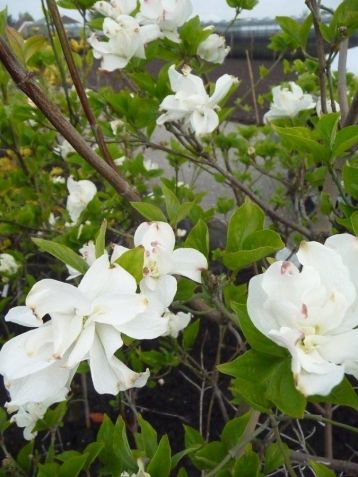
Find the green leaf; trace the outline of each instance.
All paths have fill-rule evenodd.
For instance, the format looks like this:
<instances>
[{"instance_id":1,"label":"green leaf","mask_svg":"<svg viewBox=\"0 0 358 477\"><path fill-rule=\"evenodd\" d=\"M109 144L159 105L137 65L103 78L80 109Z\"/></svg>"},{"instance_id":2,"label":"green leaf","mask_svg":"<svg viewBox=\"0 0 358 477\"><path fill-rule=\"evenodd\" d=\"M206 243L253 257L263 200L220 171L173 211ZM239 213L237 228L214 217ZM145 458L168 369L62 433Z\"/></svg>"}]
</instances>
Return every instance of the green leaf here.
<instances>
[{"instance_id":1,"label":"green leaf","mask_svg":"<svg viewBox=\"0 0 358 477\"><path fill-rule=\"evenodd\" d=\"M125 252L117 259L115 263L119 265L127 271L136 279L137 283L139 283L143 277L144 253L144 246L139 246L129 250Z\"/></svg>"},{"instance_id":2,"label":"green leaf","mask_svg":"<svg viewBox=\"0 0 358 477\"><path fill-rule=\"evenodd\" d=\"M358 128L357 124L352 126L348 126L344 128L337 132L336 138L333 150L334 155L337 157L341 156L344 153L358 143Z\"/></svg>"},{"instance_id":3,"label":"green leaf","mask_svg":"<svg viewBox=\"0 0 358 477\"><path fill-rule=\"evenodd\" d=\"M233 477L259 477L260 460L257 454L249 447L244 454L237 460L235 464L233 473Z\"/></svg>"},{"instance_id":4,"label":"green leaf","mask_svg":"<svg viewBox=\"0 0 358 477\"><path fill-rule=\"evenodd\" d=\"M239 443L242 436L246 428L251 415L250 411L242 416L234 418L228 421L225 425L223 430L221 434L221 440L226 446L229 451L231 449Z\"/></svg>"},{"instance_id":5,"label":"green leaf","mask_svg":"<svg viewBox=\"0 0 358 477\"><path fill-rule=\"evenodd\" d=\"M340 119L340 112L335 112L337 113L324 114L319 120L316 126L316 130L327 146L332 149L335 142L339 123Z\"/></svg>"},{"instance_id":6,"label":"green leaf","mask_svg":"<svg viewBox=\"0 0 358 477\"><path fill-rule=\"evenodd\" d=\"M255 204L251 201L247 199L243 205L233 214L229 222L227 236L226 250L229 252L235 252L241 249L244 241L248 236L255 232L263 229L264 225L264 219L265 217L263 211Z\"/></svg>"},{"instance_id":7,"label":"green leaf","mask_svg":"<svg viewBox=\"0 0 358 477\"><path fill-rule=\"evenodd\" d=\"M135 437L136 439L137 447L144 450L146 457L151 458L153 457L158 447L157 434L156 430L140 415L138 415L138 421L140 428L140 434L137 433Z\"/></svg>"},{"instance_id":8,"label":"green leaf","mask_svg":"<svg viewBox=\"0 0 358 477\"><path fill-rule=\"evenodd\" d=\"M176 222L172 220L175 217L180 206L180 203L175 194L163 183L162 182L161 187L164 197L166 208L167 214L172 225L175 225Z\"/></svg>"},{"instance_id":9,"label":"green leaf","mask_svg":"<svg viewBox=\"0 0 358 477\"><path fill-rule=\"evenodd\" d=\"M266 392L269 385L269 381L276 368L280 365L282 359L272 356L265 355L252 350L250 350L243 355L230 362L217 366L220 372L227 374L236 378L233 383L233 393L243 399L254 408L264 412L271 408L270 400L266 397Z\"/></svg>"},{"instance_id":10,"label":"green leaf","mask_svg":"<svg viewBox=\"0 0 358 477\"><path fill-rule=\"evenodd\" d=\"M277 232L270 230L262 230L253 233L246 238L243 244L243 250L235 252L225 252L223 259L225 266L231 270L235 270L236 271L244 268L270 255L283 248L284 244Z\"/></svg>"},{"instance_id":11,"label":"green leaf","mask_svg":"<svg viewBox=\"0 0 358 477\"><path fill-rule=\"evenodd\" d=\"M160 208L152 204L151 204L144 202L131 202L132 207L137 210L140 214L148 220L153 221L162 221L166 222L166 218L164 214Z\"/></svg>"},{"instance_id":12,"label":"green leaf","mask_svg":"<svg viewBox=\"0 0 358 477\"><path fill-rule=\"evenodd\" d=\"M30 475L33 462L33 461L34 440L28 442L19 452L16 457L16 461L21 468L27 473Z\"/></svg>"},{"instance_id":13,"label":"green leaf","mask_svg":"<svg viewBox=\"0 0 358 477\"><path fill-rule=\"evenodd\" d=\"M288 453L288 447L283 443L280 445L277 443L272 443L267 447L265 451L265 455L264 474L268 474L283 466L284 462L284 456L280 446L284 445Z\"/></svg>"},{"instance_id":14,"label":"green leaf","mask_svg":"<svg viewBox=\"0 0 358 477\"><path fill-rule=\"evenodd\" d=\"M313 461L309 461L310 466L314 472L316 477L336 477L336 474L330 469L324 465Z\"/></svg>"},{"instance_id":15,"label":"green leaf","mask_svg":"<svg viewBox=\"0 0 358 477\"><path fill-rule=\"evenodd\" d=\"M38 472L36 476L37 477L58 477L59 475L59 470L60 466L58 464L54 463L48 463L46 464L39 464Z\"/></svg>"},{"instance_id":16,"label":"green leaf","mask_svg":"<svg viewBox=\"0 0 358 477\"><path fill-rule=\"evenodd\" d=\"M136 461L133 455L129 445L127 437L125 424L123 418L120 416L117 420L114 426L113 431L113 450L117 457L122 463L124 468L130 471L136 470L137 466Z\"/></svg>"},{"instance_id":17,"label":"green leaf","mask_svg":"<svg viewBox=\"0 0 358 477\"><path fill-rule=\"evenodd\" d=\"M32 240L41 250L50 254L61 261L65 264L73 268L79 272L83 274L87 271L89 267L85 260L68 247L64 245L57 242L52 241L39 238L32 238Z\"/></svg>"},{"instance_id":18,"label":"green leaf","mask_svg":"<svg viewBox=\"0 0 358 477\"><path fill-rule=\"evenodd\" d=\"M102 442L91 442L91 443L87 445L84 451L84 453L87 457L86 456L86 461L84 466L84 470L88 470L90 467L98 457L104 447L104 443Z\"/></svg>"},{"instance_id":19,"label":"green leaf","mask_svg":"<svg viewBox=\"0 0 358 477\"><path fill-rule=\"evenodd\" d=\"M348 162L347 161L344 165L342 173L342 177L345 189L348 194L355 199L358 199L358 167L356 167L352 165Z\"/></svg>"},{"instance_id":20,"label":"green leaf","mask_svg":"<svg viewBox=\"0 0 358 477\"><path fill-rule=\"evenodd\" d=\"M175 225L188 216L190 213L195 204L195 202L185 202L181 204L180 204L179 208L173 216L172 221L173 225Z\"/></svg>"},{"instance_id":21,"label":"green leaf","mask_svg":"<svg viewBox=\"0 0 358 477\"><path fill-rule=\"evenodd\" d=\"M274 129L287 144L295 149L299 152L310 153L322 161L325 161L329 157L330 153L330 149L325 146L320 144L316 139L311 131L307 128L299 127L285 128L277 126L273 126Z\"/></svg>"},{"instance_id":22,"label":"green leaf","mask_svg":"<svg viewBox=\"0 0 358 477\"><path fill-rule=\"evenodd\" d=\"M7 24L7 19L8 15L7 8L6 6L4 9L0 11L0 35L2 35L5 33L5 29Z\"/></svg>"},{"instance_id":23,"label":"green leaf","mask_svg":"<svg viewBox=\"0 0 358 477\"><path fill-rule=\"evenodd\" d=\"M184 246L188 248L193 248L200 251L208 258L209 252L209 233L207 225L201 218L198 221L189 233L185 241Z\"/></svg>"},{"instance_id":24,"label":"green leaf","mask_svg":"<svg viewBox=\"0 0 358 477\"><path fill-rule=\"evenodd\" d=\"M60 468L59 477L77 477L80 473L81 471L84 467L87 460L87 456L85 453L84 455L73 457L65 461Z\"/></svg>"},{"instance_id":25,"label":"green leaf","mask_svg":"<svg viewBox=\"0 0 358 477\"><path fill-rule=\"evenodd\" d=\"M266 393L266 397L272 401L282 412L292 417L301 418L303 417L306 404L306 398L296 389L291 368L291 358L288 359L282 360L279 364L273 371L268 382L268 387Z\"/></svg>"},{"instance_id":26,"label":"green leaf","mask_svg":"<svg viewBox=\"0 0 358 477\"><path fill-rule=\"evenodd\" d=\"M358 235L358 211L355 211L350 217L350 219L354 233L357 237Z\"/></svg>"},{"instance_id":27,"label":"green leaf","mask_svg":"<svg viewBox=\"0 0 358 477\"><path fill-rule=\"evenodd\" d=\"M301 24L297 21L290 17L284 16L276 16L276 21L284 32L291 37L297 46L297 47L301 45L301 38L300 34L301 30Z\"/></svg>"},{"instance_id":28,"label":"green leaf","mask_svg":"<svg viewBox=\"0 0 358 477\"><path fill-rule=\"evenodd\" d=\"M168 437L165 434L161 439L158 447L156 452L150 462L147 468L147 472L153 477L169 477L171 468L171 450Z\"/></svg>"},{"instance_id":29,"label":"green leaf","mask_svg":"<svg viewBox=\"0 0 358 477\"><path fill-rule=\"evenodd\" d=\"M227 449L225 445L221 442L217 441L212 441L201 448L197 451L193 457L193 462L200 470L209 469L213 469L226 457L227 453Z\"/></svg>"},{"instance_id":30,"label":"green leaf","mask_svg":"<svg viewBox=\"0 0 358 477\"><path fill-rule=\"evenodd\" d=\"M200 320L198 319L189 324L184 330L183 332L183 336L182 340L184 349L189 350L187 349L191 349L194 345L200 328Z\"/></svg>"},{"instance_id":31,"label":"green leaf","mask_svg":"<svg viewBox=\"0 0 358 477\"><path fill-rule=\"evenodd\" d=\"M201 434L195 429L187 425L184 425L184 439L185 447L187 448L191 448L196 446L200 446L205 444L205 441Z\"/></svg>"},{"instance_id":32,"label":"green leaf","mask_svg":"<svg viewBox=\"0 0 358 477\"><path fill-rule=\"evenodd\" d=\"M104 254L105 250L106 231L107 229L107 221L105 218L102 223L98 234L96 238L95 244L95 248L96 258L98 258Z\"/></svg>"}]
</instances>

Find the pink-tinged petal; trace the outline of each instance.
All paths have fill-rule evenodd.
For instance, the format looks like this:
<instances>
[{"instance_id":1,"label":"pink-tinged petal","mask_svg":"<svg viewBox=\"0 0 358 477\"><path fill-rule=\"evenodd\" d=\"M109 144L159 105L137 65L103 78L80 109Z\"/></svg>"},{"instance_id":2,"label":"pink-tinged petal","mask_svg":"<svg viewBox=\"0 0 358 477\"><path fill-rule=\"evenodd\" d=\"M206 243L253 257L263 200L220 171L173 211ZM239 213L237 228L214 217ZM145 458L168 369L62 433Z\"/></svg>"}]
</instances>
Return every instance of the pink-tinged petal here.
<instances>
[{"instance_id":1,"label":"pink-tinged petal","mask_svg":"<svg viewBox=\"0 0 358 477\"><path fill-rule=\"evenodd\" d=\"M89 352L93 344L95 337L95 326L93 323L84 328L80 334L66 361L66 367L71 368L75 367L77 365L82 361L87 358L88 358Z\"/></svg>"},{"instance_id":2,"label":"pink-tinged petal","mask_svg":"<svg viewBox=\"0 0 358 477\"><path fill-rule=\"evenodd\" d=\"M5 317L5 321L12 322L18 324L22 326L31 327L37 327L42 326L43 322L41 318L37 316L33 313L33 310L26 306L18 306L9 310Z\"/></svg>"},{"instance_id":3,"label":"pink-tinged petal","mask_svg":"<svg viewBox=\"0 0 358 477\"><path fill-rule=\"evenodd\" d=\"M199 251L191 248L178 248L173 253L173 266L171 272L172 273L184 276L193 280L199 283L201 282L201 273L207 269L208 265L206 257Z\"/></svg>"},{"instance_id":4,"label":"pink-tinged petal","mask_svg":"<svg viewBox=\"0 0 358 477\"><path fill-rule=\"evenodd\" d=\"M143 245L145 249L150 251L154 248L159 247L163 250L170 252L174 249L175 243L175 235L173 230L171 226L167 223L158 221L150 223L146 222L142 223L137 229L134 235L134 242L135 246Z\"/></svg>"},{"instance_id":5,"label":"pink-tinged petal","mask_svg":"<svg viewBox=\"0 0 358 477\"><path fill-rule=\"evenodd\" d=\"M35 284L30 291L26 299L26 305L33 310L35 314L41 318L47 314L54 312L67 314L71 313L86 314L89 310L89 303L85 296L74 286L70 284L51 279L44 279Z\"/></svg>"}]
</instances>

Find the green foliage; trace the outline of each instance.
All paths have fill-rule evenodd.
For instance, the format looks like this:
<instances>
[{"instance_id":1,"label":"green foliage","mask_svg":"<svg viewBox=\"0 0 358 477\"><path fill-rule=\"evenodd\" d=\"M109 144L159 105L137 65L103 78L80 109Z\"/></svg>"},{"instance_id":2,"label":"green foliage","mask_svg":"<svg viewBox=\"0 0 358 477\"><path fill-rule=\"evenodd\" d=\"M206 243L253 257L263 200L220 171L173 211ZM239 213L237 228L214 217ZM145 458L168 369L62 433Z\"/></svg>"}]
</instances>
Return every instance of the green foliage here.
<instances>
[{"instance_id":1,"label":"green foliage","mask_svg":"<svg viewBox=\"0 0 358 477\"><path fill-rule=\"evenodd\" d=\"M275 232L271 230L264 230L264 215L261 209L250 201L248 199L233 215L230 220L228 228L226 250L223 257L225 266L232 270L237 271L250 265L283 248L284 245L279 235Z\"/></svg>"},{"instance_id":2,"label":"green foliage","mask_svg":"<svg viewBox=\"0 0 358 477\"><path fill-rule=\"evenodd\" d=\"M65 264L70 266L81 273L85 273L88 269L88 265L85 260L74 252L73 250L66 246L57 242L47 240L38 238L32 238L33 241L41 250L50 254L61 261Z\"/></svg>"},{"instance_id":3,"label":"green foliage","mask_svg":"<svg viewBox=\"0 0 358 477\"><path fill-rule=\"evenodd\" d=\"M125 252L116 260L116 264L120 265L122 267L126 270L136 279L137 283L139 283L143 277L144 253L144 249L141 245Z\"/></svg>"}]
</instances>

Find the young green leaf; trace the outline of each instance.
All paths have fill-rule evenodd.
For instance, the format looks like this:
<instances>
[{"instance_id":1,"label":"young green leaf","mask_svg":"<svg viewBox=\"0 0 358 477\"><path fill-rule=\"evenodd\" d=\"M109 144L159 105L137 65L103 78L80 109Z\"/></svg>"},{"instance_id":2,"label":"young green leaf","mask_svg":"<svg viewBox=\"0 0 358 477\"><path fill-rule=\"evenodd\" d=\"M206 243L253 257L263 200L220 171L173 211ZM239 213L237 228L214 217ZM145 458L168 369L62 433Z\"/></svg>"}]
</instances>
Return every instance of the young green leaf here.
<instances>
[{"instance_id":1,"label":"young green leaf","mask_svg":"<svg viewBox=\"0 0 358 477\"><path fill-rule=\"evenodd\" d=\"M73 268L79 272L85 274L89 267L85 260L68 247L64 245L57 242L52 241L39 238L32 238L32 240L41 250L50 254L61 261L65 264Z\"/></svg>"}]
</instances>

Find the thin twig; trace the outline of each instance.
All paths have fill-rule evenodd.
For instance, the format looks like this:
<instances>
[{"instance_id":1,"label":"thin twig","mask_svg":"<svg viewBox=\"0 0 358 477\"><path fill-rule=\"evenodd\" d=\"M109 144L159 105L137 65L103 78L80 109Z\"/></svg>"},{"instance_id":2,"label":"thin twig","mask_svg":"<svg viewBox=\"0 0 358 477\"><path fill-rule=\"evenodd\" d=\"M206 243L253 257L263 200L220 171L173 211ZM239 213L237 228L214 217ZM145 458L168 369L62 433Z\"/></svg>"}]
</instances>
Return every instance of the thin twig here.
<instances>
[{"instance_id":1,"label":"thin twig","mask_svg":"<svg viewBox=\"0 0 358 477\"><path fill-rule=\"evenodd\" d=\"M20 90L22 90L38 107L56 129L74 148L82 157L96 169L98 173L106 179L114 187L117 192L129 201L139 201L140 197L137 193L120 174L99 157L91 148L73 126L69 123L55 104L49 100L45 94L34 81L30 72L24 69L15 56L3 37L0 37L0 60Z\"/></svg>"},{"instance_id":2,"label":"thin twig","mask_svg":"<svg viewBox=\"0 0 358 477\"><path fill-rule=\"evenodd\" d=\"M347 88L346 69L347 63L348 43L349 41L348 38L341 42L339 47L338 68L338 94L341 116L341 122L344 123L347 116L349 108L348 104L347 93Z\"/></svg>"},{"instance_id":3,"label":"thin twig","mask_svg":"<svg viewBox=\"0 0 358 477\"><path fill-rule=\"evenodd\" d=\"M116 167L105 142L102 130L98 124L89 102L78 71L73 58L71 50L59 11L55 0L46 0L47 2L48 8L55 26L69 71L81 103L84 112L87 118L102 154L108 164L115 169Z\"/></svg>"}]
</instances>

